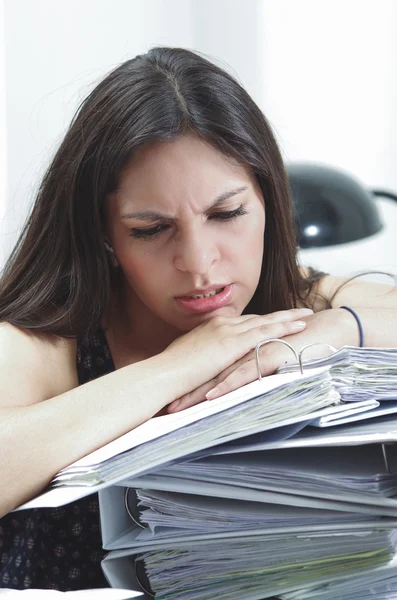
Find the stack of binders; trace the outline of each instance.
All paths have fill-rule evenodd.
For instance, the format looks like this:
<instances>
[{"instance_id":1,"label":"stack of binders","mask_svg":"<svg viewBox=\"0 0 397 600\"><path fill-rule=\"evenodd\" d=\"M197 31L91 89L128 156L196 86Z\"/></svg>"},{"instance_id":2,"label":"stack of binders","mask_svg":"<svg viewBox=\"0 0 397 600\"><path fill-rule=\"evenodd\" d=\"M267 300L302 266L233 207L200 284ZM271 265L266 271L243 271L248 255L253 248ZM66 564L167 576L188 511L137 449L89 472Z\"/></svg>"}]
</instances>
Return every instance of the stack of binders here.
<instances>
[{"instance_id":1,"label":"stack of binders","mask_svg":"<svg viewBox=\"0 0 397 600\"><path fill-rule=\"evenodd\" d=\"M284 600L364 600L368 598L391 600L397 598L397 462L394 443L397 439L397 350L345 348L304 368L303 374L297 370L263 378L212 402L206 402L179 413L156 418L61 471L44 494L20 508L57 505L99 491L103 547L110 551L101 565L112 587L143 590L147 598L162 600L258 600L269 598Z\"/></svg>"}]
</instances>

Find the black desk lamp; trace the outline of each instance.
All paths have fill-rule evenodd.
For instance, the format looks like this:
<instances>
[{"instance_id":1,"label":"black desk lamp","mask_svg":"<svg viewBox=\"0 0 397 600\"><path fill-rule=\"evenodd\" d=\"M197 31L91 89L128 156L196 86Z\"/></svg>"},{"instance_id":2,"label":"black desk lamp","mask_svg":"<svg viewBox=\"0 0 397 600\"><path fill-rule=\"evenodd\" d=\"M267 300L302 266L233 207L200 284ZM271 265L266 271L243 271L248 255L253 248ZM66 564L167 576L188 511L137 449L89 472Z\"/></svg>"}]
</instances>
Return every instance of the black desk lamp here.
<instances>
[{"instance_id":1,"label":"black desk lamp","mask_svg":"<svg viewBox=\"0 0 397 600\"><path fill-rule=\"evenodd\" d=\"M383 196L397 201L397 197L393 194L379 190L367 190L351 176L334 168L318 164L302 163L292 163L286 166L293 198L298 235L298 243L301 249L318 248L342 244L366 238L378 232L383 228L378 207L375 200L375 196Z\"/></svg>"}]
</instances>

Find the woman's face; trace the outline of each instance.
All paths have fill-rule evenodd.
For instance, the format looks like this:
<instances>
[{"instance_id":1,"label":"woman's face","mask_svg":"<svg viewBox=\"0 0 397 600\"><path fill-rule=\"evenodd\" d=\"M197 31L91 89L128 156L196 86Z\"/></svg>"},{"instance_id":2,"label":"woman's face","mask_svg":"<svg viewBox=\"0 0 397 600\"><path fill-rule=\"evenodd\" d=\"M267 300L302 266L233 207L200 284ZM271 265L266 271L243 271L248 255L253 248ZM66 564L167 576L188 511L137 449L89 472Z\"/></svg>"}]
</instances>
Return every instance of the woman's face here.
<instances>
[{"instance_id":1,"label":"woman's face","mask_svg":"<svg viewBox=\"0 0 397 600\"><path fill-rule=\"evenodd\" d=\"M107 198L107 235L125 278L124 297L129 305L147 312L181 331L187 331L215 315L239 316L250 300L258 284L262 261L265 221L264 201L259 188L251 173L193 135L168 142L156 142L138 151L121 177L117 191Z\"/></svg>"}]
</instances>

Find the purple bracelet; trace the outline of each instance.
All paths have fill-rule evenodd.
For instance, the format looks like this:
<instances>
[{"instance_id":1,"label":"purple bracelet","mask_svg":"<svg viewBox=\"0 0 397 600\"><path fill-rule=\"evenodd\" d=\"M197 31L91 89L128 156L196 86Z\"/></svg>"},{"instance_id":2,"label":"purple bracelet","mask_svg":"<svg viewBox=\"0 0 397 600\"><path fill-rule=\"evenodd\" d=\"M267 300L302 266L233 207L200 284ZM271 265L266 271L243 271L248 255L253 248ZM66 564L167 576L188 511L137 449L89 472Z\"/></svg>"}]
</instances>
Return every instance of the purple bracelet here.
<instances>
[{"instance_id":1,"label":"purple bracelet","mask_svg":"<svg viewBox=\"0 0 397 600\"><path fill-rule=\"evenodd\" d=\"M345 309L348 311L353 315L356 320L359 330L359 347L364 347L364 334L362 324L360 319L357 313L351 308L347 306L341 306L339 307Z\"/></svg>"}]
</instances>

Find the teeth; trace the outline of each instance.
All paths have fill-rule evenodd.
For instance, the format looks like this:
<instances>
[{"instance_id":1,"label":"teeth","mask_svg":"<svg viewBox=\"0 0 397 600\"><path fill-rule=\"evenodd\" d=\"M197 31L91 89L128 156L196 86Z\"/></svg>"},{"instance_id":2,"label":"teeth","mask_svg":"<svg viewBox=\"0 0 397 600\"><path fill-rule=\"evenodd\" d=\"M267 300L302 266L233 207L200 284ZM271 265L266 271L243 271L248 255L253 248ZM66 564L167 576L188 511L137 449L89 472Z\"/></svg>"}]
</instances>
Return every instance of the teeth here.
<instances>
[{"instance_id":1,"label":"teeth","mask_svg":"<svg viewBox=\"0 0 397 600\"><path fill-rule=\"evenodd\" d=\"M225 288L221 288L221 289L216 290L204 295L195 295L189 296L189 298L196 299L200 299L210 297L215 295L224 289Z\"/></svg>"}]
</instances>

